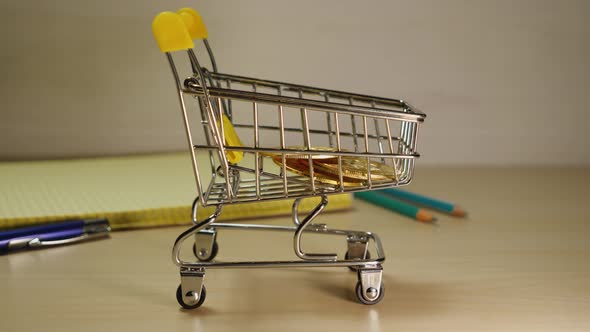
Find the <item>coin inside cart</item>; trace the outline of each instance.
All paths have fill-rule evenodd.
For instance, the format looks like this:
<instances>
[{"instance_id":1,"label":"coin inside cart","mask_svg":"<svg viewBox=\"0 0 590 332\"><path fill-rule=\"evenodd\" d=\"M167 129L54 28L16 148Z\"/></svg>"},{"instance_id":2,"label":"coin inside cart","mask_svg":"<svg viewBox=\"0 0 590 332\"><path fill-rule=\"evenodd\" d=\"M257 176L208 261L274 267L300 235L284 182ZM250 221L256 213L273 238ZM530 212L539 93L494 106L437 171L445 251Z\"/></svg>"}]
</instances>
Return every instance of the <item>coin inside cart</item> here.
<instances>
[{"instance_id":1,"label":"coin inside cart","mask_svg":"<svg viewBox=\"0 0 590 332\"><path fill-rule=\"evenodd\" d=\"M335 152L338 152L338 149L329 147L311 147L308 149L302 146L290 146L285 148L285 150L293 150L293 153L287 152L288 153L266 152L260 152L261 155L273 158L277 157L280 158L284 155L288 159L309 159L310 155L313 160L319 159L326 160L333 159L337 159L337 155L332 154ZM317 152L305 154L309 151Z\"/></svg>"}]
</instances>

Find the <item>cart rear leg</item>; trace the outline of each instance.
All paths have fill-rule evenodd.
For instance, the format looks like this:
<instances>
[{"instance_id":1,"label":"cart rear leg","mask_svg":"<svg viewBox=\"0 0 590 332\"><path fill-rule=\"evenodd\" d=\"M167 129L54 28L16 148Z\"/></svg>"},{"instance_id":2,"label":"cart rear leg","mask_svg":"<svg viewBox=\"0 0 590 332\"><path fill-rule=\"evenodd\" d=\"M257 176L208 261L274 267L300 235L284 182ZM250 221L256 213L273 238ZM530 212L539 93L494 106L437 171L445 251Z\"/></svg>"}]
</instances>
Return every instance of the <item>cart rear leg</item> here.
<instances>
[{"instance_id":1,"label":"cart rear leg","mask_svg":"<svg viewBox=\"0 0 590 332\"><path fill-rule=\"evenodd\" d=\"M368 244L369 240L366 236L362 236L356 234L350 235L347 238L348 247L345 256L345 260L364 260L370 258L370 253L368 250ZM356 271L360 268L357 266L349 266L349 270Z\"/></svg>"},{"instance_id":2,"label":"cart rear leg","mask_svg":"<svg viewBox=\"0 0 590 332\"><path fill-rule=\"evenodd\" d=\"M198 260L204 262L213 260L217 254L218 250L218 245L216 240L217 232L215 229L208 229L199 231L195 235L195 242L193 245L193 252Z\"/></svg>"}]
</instances>

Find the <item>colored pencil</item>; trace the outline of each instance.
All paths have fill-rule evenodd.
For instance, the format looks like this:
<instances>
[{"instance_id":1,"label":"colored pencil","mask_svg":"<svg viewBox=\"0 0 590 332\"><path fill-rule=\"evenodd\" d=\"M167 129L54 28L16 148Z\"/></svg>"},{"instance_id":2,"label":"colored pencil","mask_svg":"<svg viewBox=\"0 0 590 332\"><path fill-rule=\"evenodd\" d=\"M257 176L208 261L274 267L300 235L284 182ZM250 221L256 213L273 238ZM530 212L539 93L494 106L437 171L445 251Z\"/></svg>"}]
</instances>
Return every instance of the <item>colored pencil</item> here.
<instances>
[{"instance_id":1,"label":"colored pencil","mask_svg":"<svg viewBox=\"0 0 590 332\"><path fill-rule=\"evenodd\" d=\"M467 213L462 209L454 204L437 199L425 196L407 191L395 188L389 188L378 191L380 192L396 198L440 211L457 217L464 217Z\"/></svg>"},{"instance_id":2,"label":"colored pencil","mask_svg":"<svg viewBox=\"0 0 590 332\"><path fill-rule=\"evenodd\" d=\"M423 209L393 198L392 197L376 191L368 191L366 192L358 192L354 193L354 197L393 211L422 222L433 222L437 220L428 212Z\"/></svg>"}]
</instances>

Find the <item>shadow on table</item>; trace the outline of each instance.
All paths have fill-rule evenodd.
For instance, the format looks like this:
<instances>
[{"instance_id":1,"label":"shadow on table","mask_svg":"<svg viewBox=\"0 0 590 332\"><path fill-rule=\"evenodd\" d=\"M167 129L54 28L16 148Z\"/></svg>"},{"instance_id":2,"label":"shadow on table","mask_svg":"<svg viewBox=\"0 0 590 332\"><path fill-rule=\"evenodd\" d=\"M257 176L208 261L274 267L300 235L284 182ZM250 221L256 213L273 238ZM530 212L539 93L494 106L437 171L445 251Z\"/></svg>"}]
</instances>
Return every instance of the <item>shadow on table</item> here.
<instances>
[{"instance_id":1,"label":"shadow on table","mask_svg":"<svg viewBox=\"0 0 590 332\"><path fill-rule=\"evenodd\" d=\"M340 318L344 315L348 317L363 318L369 313L391 316L426 316L445 311L451 287L439 282L429 283L398 279L386 274L383 276L385 295L381 302L375 305L365 305L358 303L355 294L357 279L356 272L351 272L346 269L337 269L333 268L321 269L292 269L268 270L264 274L259 270L242 270L238 279L231 285L224 281L223 286L213 285L207 289L211 292L203 307L195 310L185 310L179 309L191 317L205 317L211 315L279 315L315 312L326 317Z\"/></svg>"}]
</instances>

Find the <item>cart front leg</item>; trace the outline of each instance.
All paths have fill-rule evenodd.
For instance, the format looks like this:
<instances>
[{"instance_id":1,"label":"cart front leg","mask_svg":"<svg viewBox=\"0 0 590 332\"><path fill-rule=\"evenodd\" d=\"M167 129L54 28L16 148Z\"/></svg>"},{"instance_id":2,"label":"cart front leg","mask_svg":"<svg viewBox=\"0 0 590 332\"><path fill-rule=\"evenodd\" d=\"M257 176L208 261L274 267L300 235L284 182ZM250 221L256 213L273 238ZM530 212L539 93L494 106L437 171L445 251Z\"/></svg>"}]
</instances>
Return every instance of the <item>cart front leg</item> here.
<instances>
[{"instance_id":1,"label":"cart front leg","mask_svg":"<svg viewBox=\"0 0 590 332\"><path fill-rule=\"evenodd\" d=\"M203 284L205 272L204 268L191 268L183 267L180 269L181 283L177 289L177 294L176 294L178 303L185 309L194 309L200 307L204 302L206 294L206 290Z\"/></svg>"},{"instance_id":2,"label":"cart front leg","mask_svg":"<svg viewBox=\"0 0 590 332\"><path fill-rule=\"evenodd\" d=\"M380 302L384 295L384 291L382 279L382 268L381 263L373 267L369 267L359 268L358 273L358 280L356 288L356 296L360 303L371 305Z\"/></svg>"}]
</instances>

